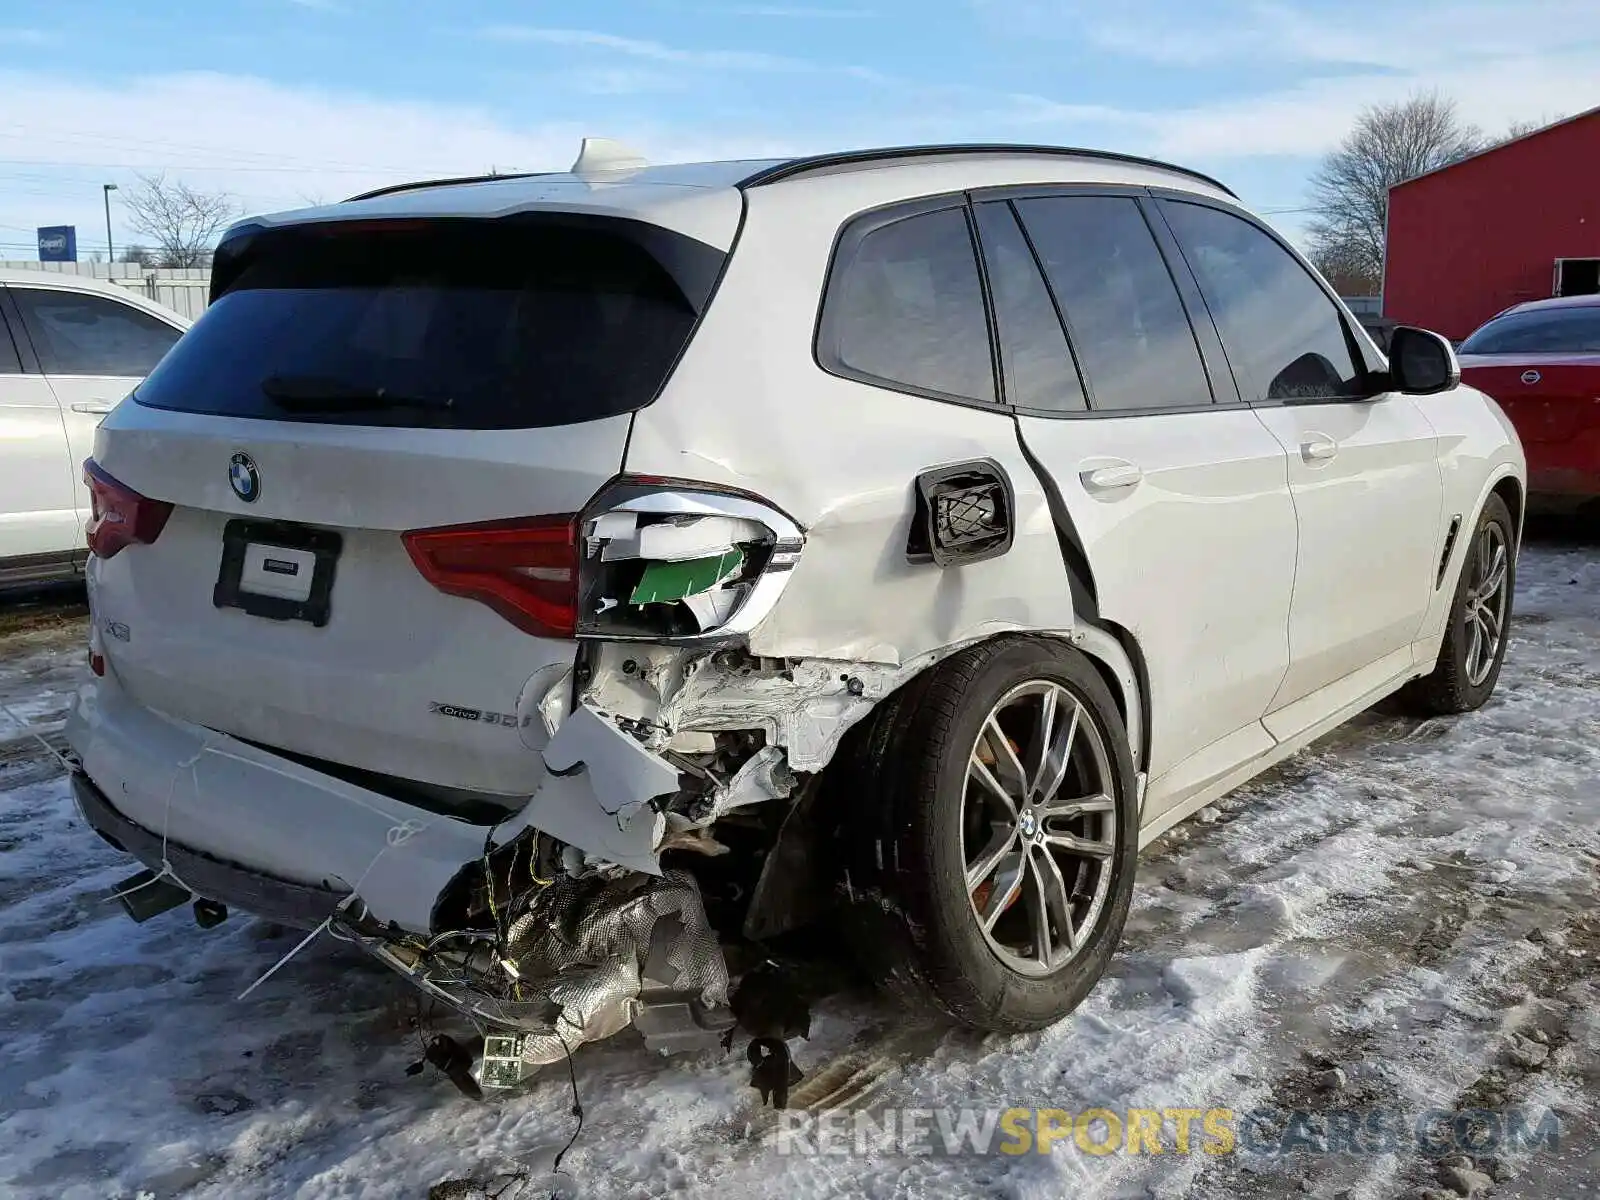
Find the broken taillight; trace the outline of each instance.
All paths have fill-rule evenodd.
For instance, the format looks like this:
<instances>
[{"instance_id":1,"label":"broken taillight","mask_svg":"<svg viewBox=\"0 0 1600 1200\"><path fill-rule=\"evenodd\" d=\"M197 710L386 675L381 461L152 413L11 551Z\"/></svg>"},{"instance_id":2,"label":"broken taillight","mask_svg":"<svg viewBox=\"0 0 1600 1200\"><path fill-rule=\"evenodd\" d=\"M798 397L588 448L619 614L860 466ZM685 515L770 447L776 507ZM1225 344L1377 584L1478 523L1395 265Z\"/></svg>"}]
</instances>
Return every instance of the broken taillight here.
<instances>
[{"instance_id":1,"label":"broken taillight","mask_svg":"<svg viewBox=\"0 0 1600 1200\"><path fill-rule=\"evenodd\" d=\"M562 515L498 521L411 531L403 535L404 544L418 570L438 591L483 602L525 632L544 637L571 637L576 630L578 603L578 562L575 515Z\"/></svg>"},{"instance_id":2,"label":"broken taillight","mask_svg":"<svg viewBox=\"0 0 1600 1200\"><path fill-rule=\"evenodd\" d=\"M700 483L641 476L622 476L602 491L582 513L579 636L623 640L716 642L746 635L772 610L798 560L804 539L800 526L762 497Z\"/></svg>"},{"instance_id":3,"label":"broken taillight","mask_svg":"<svg viewBox=\"0 0 1600 1200\"><path fill-rule=\"evenodd\" d=\"M108 560L128 545L153 543L162 531L174 508L172 503L145 497L114 478L90 458L84 465L85 479L91 498L91 515L86 527L88 546L93 555Z\"/></svg>"}]
</instances>

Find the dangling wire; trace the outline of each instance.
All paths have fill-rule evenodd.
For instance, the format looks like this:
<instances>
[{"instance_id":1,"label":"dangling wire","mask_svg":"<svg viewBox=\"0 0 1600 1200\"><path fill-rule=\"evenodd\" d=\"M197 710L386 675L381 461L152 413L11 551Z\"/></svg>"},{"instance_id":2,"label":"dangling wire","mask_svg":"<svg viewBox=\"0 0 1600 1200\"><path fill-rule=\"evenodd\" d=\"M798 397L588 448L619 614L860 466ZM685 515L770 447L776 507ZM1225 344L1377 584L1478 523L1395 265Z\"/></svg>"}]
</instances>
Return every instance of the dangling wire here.
<instances>
[{"instance_id":1,"label":"dangling wire","mask_svg":"<svg viewBox=\"0 0 1600 1200\"><path fill-rule=\"evenodd\" d=\"M575 1117L577 1122L569 1139L562 1149L555 1157L552 1167L552 1175L562 1174L561 1165L565 1156L572 1148L582 1131L584 1123L584 1112L578 1088L572 1051L562 1032L557 1022L554 1031L563 1048L569 1073L572 1101L571 1114Z\"/></svg>"}]
</instances>

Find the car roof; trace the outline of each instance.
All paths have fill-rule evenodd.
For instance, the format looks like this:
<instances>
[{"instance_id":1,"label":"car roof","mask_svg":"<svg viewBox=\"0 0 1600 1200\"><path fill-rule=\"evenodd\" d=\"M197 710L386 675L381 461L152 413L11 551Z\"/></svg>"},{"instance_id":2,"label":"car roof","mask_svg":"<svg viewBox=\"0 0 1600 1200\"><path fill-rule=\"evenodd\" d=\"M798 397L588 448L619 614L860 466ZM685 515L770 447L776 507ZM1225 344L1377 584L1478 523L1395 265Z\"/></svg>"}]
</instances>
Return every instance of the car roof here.
<instances>
[{"instance_id":1,"label":"car roof","mask_svg":"<svg viewBox=\"0 0 1600 1200\"><path fill-rule=\"evenodd\" d=\"M378 188L337 204L249 218L239 224L269 227L323 221L420 217L498 217L531 210L548 209L625 217L654 222L723 249L730 247L743 207L743 191L777 185L802 187L810 180L850 175L862 180L896 177L938 190L933 176L949 172L942 186L954 192L968 186L993 186L1013 166L1019 182L1042 183L1055 171L1067 182L1093 181L1113 184L1160 185L1236 199L1231 191L1208 176L1166 163L1111 152L1067 147L997 144L962 144L876 148L810 156L649 165L637 159L615 168L426 180Z\"/></svg>"},{"instance_id":2,"label":"car roof","mask_svg":"<svg viewBox=\"0 0 1600 1200\"><path fill-rule=\"evenodd\" d=\"M1565 296L1524 302L1510 307L1497 314L1497 318L1514 313L1555 309L1590 307L1600 307L1600 294Z\"/></svg>"}]
</instances>

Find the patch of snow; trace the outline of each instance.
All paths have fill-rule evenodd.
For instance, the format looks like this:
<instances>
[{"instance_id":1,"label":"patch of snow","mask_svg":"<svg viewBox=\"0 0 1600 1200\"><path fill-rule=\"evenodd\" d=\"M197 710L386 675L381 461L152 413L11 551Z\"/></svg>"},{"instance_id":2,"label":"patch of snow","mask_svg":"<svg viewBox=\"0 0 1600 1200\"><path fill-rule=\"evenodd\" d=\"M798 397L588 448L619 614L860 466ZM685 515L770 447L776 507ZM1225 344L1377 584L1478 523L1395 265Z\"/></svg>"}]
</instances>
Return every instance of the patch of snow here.
<instances>
[{"instance_id":1,"label":"patch of snow","mask_svg":"<svg viewBox=\"0 0 1600 1200\"><path fill-rule=\"evenodd\" d=\"M1145 853L1125 942L1102 983L1074 1015L1042 1033L1007 1038L926 1027L872 997L842 996L823 1004L795 1057L813 1079L852 1055L865 1065L841 1092L846 1116L915 1109L1260 1108L1391 1106L1413 1111L1492 1099L1578 1114L1576 1149L1504 1159L1526 1195L1565 1194L1591 1157L1600 1041L1595 964L1569 957L1560 941L1577 914L1596 907L1600 835L1600 571L1593 549L1530 545L1523 553L1513 640L1498 694L1482 712L1420 722L1382 705L1217 805L1215 821L1181 828ZM135 927L102 896L131 866L78 823L64 779L0 776L0 1191L19 1197L419 1197L442 1178L524 1171L540 1186L574 1126L567 1071L551 1067L526 1093L495 1104L470 1104L433 1073L403 1074L419 1053L410 988L348 947L323 938L242 1003L233 998L300 938L239 917L201 933L182 909ZM1221 1197L1351 1193L1358 1200L1438 1186L1436 1166L1410 1155L1084 1155L1067 1138L1049 1154L780 1156L771 1113L756 1109L743 1053L663 1060L630 1034L580 1050L573 1062L586 1121L559 1186L586 1196L771 1194L775 1182L790 1196ZM81 630L0 659L0 700L25 726L48 725L81 668Z\"/></svg>"}]
</instances>

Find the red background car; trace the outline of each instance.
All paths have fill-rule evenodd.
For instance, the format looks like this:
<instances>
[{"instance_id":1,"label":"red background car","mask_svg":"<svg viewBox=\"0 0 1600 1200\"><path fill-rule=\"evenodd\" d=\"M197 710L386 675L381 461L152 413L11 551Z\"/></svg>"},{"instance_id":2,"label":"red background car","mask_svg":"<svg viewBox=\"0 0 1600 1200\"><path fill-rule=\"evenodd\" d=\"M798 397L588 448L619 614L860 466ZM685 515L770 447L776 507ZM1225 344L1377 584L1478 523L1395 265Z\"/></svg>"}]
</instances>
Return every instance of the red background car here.
<instances>
[{"instance_id":1,"label":"red background car","mask_svg":"<svg viewBox=\"0 0 1600 1200\"><path fill-rule=\"evenodd\" d=\"M1529 302L1512 307L1487 322L1465 340L1459 348L1463 379L1496 399L1516 427L1526 452L1530 493L1547 497L1600 498L1600 295L1584 295Z\"/></svg>"}]
</instances>

